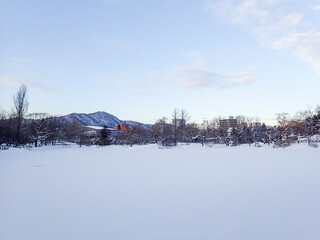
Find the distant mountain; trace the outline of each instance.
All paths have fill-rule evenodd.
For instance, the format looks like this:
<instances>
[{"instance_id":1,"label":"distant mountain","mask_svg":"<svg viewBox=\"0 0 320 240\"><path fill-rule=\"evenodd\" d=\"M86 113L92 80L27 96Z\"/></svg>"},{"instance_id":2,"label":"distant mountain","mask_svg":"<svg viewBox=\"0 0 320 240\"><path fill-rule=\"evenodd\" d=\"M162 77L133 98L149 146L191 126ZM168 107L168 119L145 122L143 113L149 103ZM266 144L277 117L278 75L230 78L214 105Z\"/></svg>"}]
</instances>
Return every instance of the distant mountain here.
<instances>
[{"instance_id":1,"label":"distant mountain","mask_svg":"<svg viewBox=\"0 0 320 240\"><path fill-rule=\"evenodd\" d=\"M128 126L135 127L147 128L151 128L152 126L152 124L145 124L138 122L134 121L130 121L124 120L126 121L122 121Z\"/></svg>"},{"instance_id":2,"label":"distant mountain","mask_svg":"<svg viewBox=\"0 0 320 240\"><path fill-rule=\"evenodd\" d=\"M112 128L118 124L124 123L128 126L136 126L144 128L148 128L152 126L149 124L144 124L134 121L124 121L119 119L115 116L111 114L101 111L87 114L83 113L74 113L64 116L60 117L71 121L76 120L85 126L101 126L99 127L106 126Z\"/></svg>"}]
</instances>

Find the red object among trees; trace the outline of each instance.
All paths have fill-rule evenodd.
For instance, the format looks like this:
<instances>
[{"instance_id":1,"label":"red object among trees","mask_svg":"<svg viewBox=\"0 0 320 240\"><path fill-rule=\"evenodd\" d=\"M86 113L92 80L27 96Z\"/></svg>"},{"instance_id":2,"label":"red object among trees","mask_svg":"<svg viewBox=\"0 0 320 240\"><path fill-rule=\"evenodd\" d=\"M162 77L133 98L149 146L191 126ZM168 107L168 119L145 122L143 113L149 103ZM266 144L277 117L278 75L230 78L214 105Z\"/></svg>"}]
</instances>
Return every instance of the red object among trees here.
<instances>
[{"instance_id":1,"label":"red object among trees","mask_svg":"<svg viewBox=\"0 0 320 240\"><path fill-rule=\"evenodd\" d=\"M123 123L119 124L118 124L113 128L117 130L122 130L123 131L127 130L127 126Z\"/></svg>"}]
</instances>

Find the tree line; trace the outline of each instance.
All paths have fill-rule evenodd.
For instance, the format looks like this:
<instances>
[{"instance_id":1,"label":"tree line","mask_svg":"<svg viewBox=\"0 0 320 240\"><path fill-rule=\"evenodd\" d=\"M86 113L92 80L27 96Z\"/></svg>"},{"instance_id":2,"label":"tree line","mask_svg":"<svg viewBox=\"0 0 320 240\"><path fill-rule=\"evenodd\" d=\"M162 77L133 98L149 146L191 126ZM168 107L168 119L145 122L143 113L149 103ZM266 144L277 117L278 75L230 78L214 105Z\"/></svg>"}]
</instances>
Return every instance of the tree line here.
<instances>
[{"instance_id":1,"label":"tree line","mask_svg":"<svg viewBox=\"0 0 320 240\"><path fill-rule=\"evenodd\" d=\"M46 113L37 113L27 114L29 105L26 86L23 83L13 98L14 106L12 113L0 112L0 144L4 144L14 146L24 146L28 144L32 144L36 147L39 145L54 145L59 141L79 142L81 134L83 133L83 127L78 121L70 121L52 116L50 116Z\"/></svg>"},{"instance_id":2,"label":"tree line","mask_svg":"<svg viewBox=\"0 0 320 240\"><path fill-rule=\"evenodd\" d=\"M245 144L271 144L282 147L290 145L291 142L307 141L310 146L317 147L314 136L319 134L320 124L320 106L313 110L298 111L295 117L283 112L276 115L277 122L277 126L266 126L257 119L240 115L235 117L237 121L237 126L227 127L221 125L221 121L224 117L216 117L208 121L201 125L190 122L190 115L186 110L173 109L170 119L163 117L158 120L150 127L146 128L139 126L133 126L129 127L124 131L119 131L113 135L107 127L97 130L94 135L88 135L88 129L77 121L51 116L45 113L37 113L27 114L29 104L28 100L27 89L25 85L21 85L19 89L13 98L14 107L11 113L0 112L0 145L15 146L25 146L27 145L37 147L43 145L55 145L59 143L70 142L82 145L103 145L116 144L127 145L157 143L166 146L175 146L179 143L188 143L197 142L203 144L224 144L234 146Z\"/></svg>"}]
</instances>

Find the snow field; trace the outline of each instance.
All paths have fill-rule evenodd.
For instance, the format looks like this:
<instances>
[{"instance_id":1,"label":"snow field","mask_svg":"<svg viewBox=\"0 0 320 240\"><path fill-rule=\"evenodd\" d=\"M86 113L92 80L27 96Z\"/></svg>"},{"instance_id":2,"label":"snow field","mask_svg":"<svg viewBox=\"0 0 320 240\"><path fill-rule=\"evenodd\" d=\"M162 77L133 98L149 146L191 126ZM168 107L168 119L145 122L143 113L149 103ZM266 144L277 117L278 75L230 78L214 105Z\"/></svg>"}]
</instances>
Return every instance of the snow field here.
<instances>
[{"instance_id":1,"label":"snow field","mask_svg":"<svg viewBox=\"0 0 320 240\"><path fill-rule=\"evenodd\" d=\"M17 149L0 152L0 239L9 240L59 240L146 239L257 239L299 239L320 240L320 150L308 148L303 144L284 149L275 149L266 147L258 148L245 146L237 147L202 147L197 144L170 149L159 149L154 145L128 148L116 146L84 148L42 148L29 150Z\"/></svg>"}]
</instances>

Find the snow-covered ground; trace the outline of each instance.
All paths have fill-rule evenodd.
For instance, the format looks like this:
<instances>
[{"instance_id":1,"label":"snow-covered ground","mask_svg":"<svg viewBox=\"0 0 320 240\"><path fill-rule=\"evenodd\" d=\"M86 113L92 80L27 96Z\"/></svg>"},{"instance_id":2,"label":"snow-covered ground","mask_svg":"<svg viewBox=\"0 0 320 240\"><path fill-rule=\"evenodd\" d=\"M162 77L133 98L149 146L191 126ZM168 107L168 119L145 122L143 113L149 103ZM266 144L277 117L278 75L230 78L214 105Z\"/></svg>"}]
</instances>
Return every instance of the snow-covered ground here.
<instances>
[{"instance_id":1,"label":"snow-covered ground","mask_svg":"<svg viewBox=\"0 0 320 240\"><path fill-rule=\"evenodd\" d=\"M223 146L203 147L197 144L169 149L160 149L155 145L132 147L109 146L105 147L46 147L28 150L24 149L12 149L0 152L0 240L149 240L192 239L203 240L207 239L258 240L320 240L320 149L309 148L304 144L297 145L284 149L275 149L271 147L227 147Z\"/></svg>"}]
</instances>

